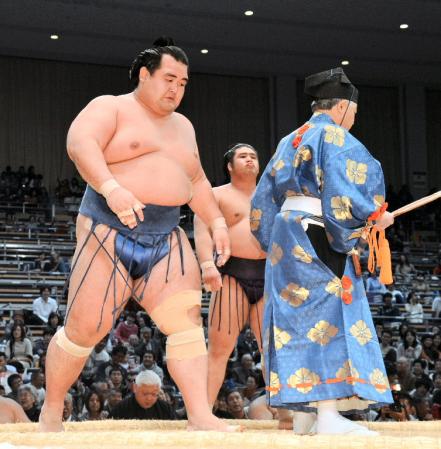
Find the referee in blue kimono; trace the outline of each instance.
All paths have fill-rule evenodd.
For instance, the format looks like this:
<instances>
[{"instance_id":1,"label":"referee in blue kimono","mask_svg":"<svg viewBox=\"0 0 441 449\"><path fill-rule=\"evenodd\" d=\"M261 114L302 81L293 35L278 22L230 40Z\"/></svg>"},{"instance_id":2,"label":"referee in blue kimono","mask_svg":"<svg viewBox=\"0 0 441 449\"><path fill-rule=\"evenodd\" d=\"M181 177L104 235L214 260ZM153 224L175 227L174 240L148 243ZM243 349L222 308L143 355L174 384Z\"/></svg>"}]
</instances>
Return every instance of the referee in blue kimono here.
<instances>
[{"instance_id":1,"label":"referee in blue kimono","mask_svg":"<svg viewBox=\"0 0 441 449\"><path fill-rule=\"evenodd\" d=\"M302 126L281 140L274 156L265 169L252 200L251 229L268 255L265 273L265 305L263 329L263 356L269 406L294 409L294 429L296 433L376 435L365 427L343 417L339 412L359 411L393 402L362 279L354 262L360 237L374 225L383 230L394 222L392 215L386 211L384 179L381 165L349 131L354 122L357 109L358 91L340 67L306 77L304 92L312 98L312 117Z\"/></svg>"}]
</instances>

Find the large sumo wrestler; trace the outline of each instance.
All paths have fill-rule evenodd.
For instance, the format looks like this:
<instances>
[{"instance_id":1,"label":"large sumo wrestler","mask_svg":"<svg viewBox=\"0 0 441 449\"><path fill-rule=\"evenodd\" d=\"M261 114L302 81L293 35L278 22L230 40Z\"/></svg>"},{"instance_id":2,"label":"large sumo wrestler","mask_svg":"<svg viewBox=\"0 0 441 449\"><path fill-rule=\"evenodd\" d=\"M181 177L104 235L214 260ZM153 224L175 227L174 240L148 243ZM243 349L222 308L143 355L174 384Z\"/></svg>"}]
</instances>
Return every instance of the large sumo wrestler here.
<instances>
[{"instance_id":1,"label":"large sumo wrestler","mask_svg":"<svg viewBox=\"0 0 441 449\"><path fill-rule=\"evenodd\" d=\"M47 392L40 419L40 431L62 431L61 418L65 393L79 375L92 349L109 331L129 298L135 298L168 337L166 353L168 369L183 395L188 415L188 428L225 431L234 429L212 415L207 398L207 358L205 341L200 319L201 283L198 265L184 232L178 227L180 206L186 203L210 228L217 252L221 255L219 265L226 263L230 252L227 228L200 163L194 130L189 120L175 111L183 97L188 78L188 59L184 52L170 41L161 40L137 56L130 70L130 78L135 88L133 92L117 96L102 96L92 100L76 118L70 128L67 140L68 153L82 176L88 184L77 221L77 246L73 260L65 327L59 330L49 346L47 360Z\"/></svg>"}]
</instances>

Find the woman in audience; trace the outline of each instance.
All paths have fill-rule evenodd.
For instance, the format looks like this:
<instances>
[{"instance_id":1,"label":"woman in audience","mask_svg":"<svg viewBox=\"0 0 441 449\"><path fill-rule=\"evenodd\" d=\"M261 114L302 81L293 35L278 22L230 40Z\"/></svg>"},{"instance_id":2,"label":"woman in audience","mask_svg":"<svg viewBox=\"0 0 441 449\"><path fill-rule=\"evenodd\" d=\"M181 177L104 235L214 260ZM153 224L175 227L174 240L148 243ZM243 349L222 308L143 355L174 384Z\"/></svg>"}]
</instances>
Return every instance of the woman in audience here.
<instances>
[{"instance_id":1,"label":"woman in audience","mask_svg":"<svg viewBox=\"0 0 441 449\"><path fill-rule=\"evenodd\" d=\"M439 351L434 348L433 341L433 336L430 334L425 334L422 339L422 352L420 358L427 361L429 370L433 370L436 362L439 358Z\"/></svg>"},{"instance_id":2,"label":"woman in audience","mask_svg":"<svg viewBox=\"0 0 441 449\"><path fill-rule=\"evenodd\" d=\"M61 316L56 312L51 312L48 317L47 327L55 331L57 331L63 324L63 320Z\"/></svg>"},{"instance_id":3,"label":"woman in audience","mask_svg":"<svg viewBox=\"0 0 441 449\"><path fill-rule=\"evenodd\" d=\"M24 368L28 368L32 366L33 360L33 355L32 344L30 340L26 337L26 333L24 325L18 323L13 326L11 335L10 339L6 343L5 353L10 362L20 362Z\"/></svg>"},{"instance_id":4,"label":"woman in audience","mask_svg":"<svg viewBox=\"0 0 441 449\"><path fill-rule=\"evenodd\" d=\"M408 329L402 338L397 348L397 360L401 357L405 357L411 361L419 358L422 351L422 347L419 343L417 339L416 332L412 329Z\"/></svg>"},{"instance_id":5,"label":"woman in audience","mask_svg":"<svg viewBox=\"0 0 441 449\"><path fill-rule=\"evenodd\" d=\"M408 295L407 300L407 304L405 304L405 308L407 316L407 321L412 324L422 324L424 320L423 306L419 302L419 296L412 290Z\"/></svg>"},{"instance_id":6,"label":"woman in audience","mask_svg":"<svg viewBox=\"0 0 441 449\"><path fill-rule=\"evenodd\" d=\"M395 274L397 275L408 276L416 272L415 267L411 264L409 263L408 258L405 254L401 254L398 262L395 267Z\"/></svg>"},{"instance_id":7,"label":"woman in audience","mask_svg":"<svg viewBox=\"0 0 441 449\"><path fill-rule=\"evenodd\" d=\"M441 355L441 333L438 332L433 334L433 345L434 349L436 349Z\"/></svg>"},{"instance_id":8,"label":"woman in audience","mask_svg":"<svg viewBox=\"0 0 441 449\"><path fill-rule=\"evenodd\" d=\"M99 420L106 419L103 413L104 405L104 400L101 395L96 392L91 390L86 396L84 403L87 411L80 416L79 421L95 420Z\"/></svg>"},{"instance_id":9,"label":"woman in audience","mask_svg":"<svg viewBox=\"0 0 441 449\"><path fill-rule=\"evenodd\" d=\"M38 393L34 386L30 384L21 385L18 390L18 402L22 407L30 421L34 422L38 422L39 417L40 413L40 409L38 406Z\"/></svg>"}]
</instances>

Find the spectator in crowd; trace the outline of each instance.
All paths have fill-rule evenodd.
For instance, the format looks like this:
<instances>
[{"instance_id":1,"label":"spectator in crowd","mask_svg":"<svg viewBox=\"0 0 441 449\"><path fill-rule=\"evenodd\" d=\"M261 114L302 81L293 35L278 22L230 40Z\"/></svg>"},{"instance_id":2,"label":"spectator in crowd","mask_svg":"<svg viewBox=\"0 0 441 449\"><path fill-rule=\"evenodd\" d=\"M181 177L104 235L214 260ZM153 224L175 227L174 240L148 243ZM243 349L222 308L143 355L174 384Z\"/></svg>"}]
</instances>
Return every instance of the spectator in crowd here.
<instances>
[{"instance_id":1,"label":"spectator in crowd","mask_svg":"<svg viewBox=\"0 0 441 449\"><path fill-rule=\"evenodd\" d=\"M255 355L260 355L258 348L257 342L251 329L248 327L241 332L238 338L237 348L238 352L238 357L240 358L247 353L252 355L253 359L257 356Z\"/></svg>"},{"instance_id":2,"label":"spectator in crowd","mask_svg":"<svg viewBox=\"0 0 441 449\"><path fill-rule=\"evenodd\" d=\"M45 377L44 373L41 372L41 370L36 370L32 372L30 380L30 384L34 387L36 392L37 392L37 404L40 408L44 401L45 397Z\"/></svg>"},{"instance_id":3,"label":"spectator in crowd","mask_svg":"<svg viewBox=\"0 0 441 449\"><path fill-rule=\"evenodd\" d=\"M64 404L63 411L62 420L65 422L74 422L78 420L76 414L74 413L73 406L73 399L71 394L67 393L64 400Z\"/></svg>"},{"instance_id":4,"label":"spectator in crowd","mask_svg":"<svg viewBox=\"0 0 441 449\"><path fill-rule=\"evenodd\" d=\"M44 252L42 252L37 258L34 262L35 271L36 270L37 270L45 272L49 272L50 270L50 265L51 261L49 256Z\"/></svg>"},{"instance_id":5,"label":"spectator in crowd","mask_svg":"<svg viewBox=\"0 0 441 449\"><path fill-rule=\"evenodd\" d=\"M157 363L162 365L163 352L160 344L157 339L152 339L152 329L149 327L143 327L140 332L141 338L139 345L135 349L135 354L139 356L142 360L144 353L148 350L153 352Z\"/></svg>"},{"instance_id":6,"label":"spectator in crowd","mask_svg":"<svg viewBox=\"0 0 441 449\"><path fill-rule=\"evenodd\" d=\"M139 346L140 340L137 334L131 334L128 339L127 343L125 343L126 348L127 347L129 356L130 355L135 355L135 349Z\"/></svg>"},{"instance_id":7,"label":"spectator in crowd","mask_svg":"<svg viewBox=\"0 0 441 449\"><path fill-rule=\"evenodd\" d=\"M160 378L162 383L164 377L164 373L161 367L158 366L156 362L154 352L150 350L147 350L144 354L143 356L142 363L139 367L139 372L141 372L145 370L151 370L157 374Z\"/></svg>"},{"instance_id":8,"label":"spectator in crowd","mask_svg":"<svg viewBox=\"0 0 441 449\"><path fill-rule=\"evenodd\" d=\"M53 251L51 253L49 265L49 271L52 272L69 273L70 269L68 265L65 261L57 252Z\"/></svg>"},{"instance_id":9,"label":"spectator in crowd","mask_svg":"<svg viewBox=\"0 0 441 449\"><path fill-rule=\"evenodd\" d=\"M8 359L8 363L13 364L17 363L17 362L23 366L23 368L28 368L32 366L33 360L33 355L32 344L30 340L26 336L26 332L25 327L21 324L15 324L12 329L11 338L6 342L5 353Z\"/></svg>"},{"instance_id":10,"label":"spectator in crowd","mask_svg":"<svg viewBox=\"0 0 441 449\"><path fill-rule=\"evenodd\" d=\"M48 348L49 343L55 333L55 332L52 328L48 327L43 330L43 334L41 339L37 340L34 344L33 353L38 356L41 357L41 355L46 353Z\"/></svg>"},{"instance_id":11,"label":"spectator in crowd","mask_svg":"<svg viewBox=\"0 0 441 449\"><path fill-rule=\"evenodd\" d=\"M422 347L422 351L420 359L427 361L428 366L429 371L434 369L435 361L439 359L439 351L434 348L433 341L433 337L431 334L427 334L422 337L421 341Z\"/></svg>"},{"instance_id":12,"label":"spectator in crowd","mask_svg":"<svg viewBox=\"0 0 441 449\"><path fill-rule=\"evenodd\" d=\"M396 366L397 378L403 392L410 393L415 387L415 382L416 378L411 371L411 364L410 360L405 357L398 358Z\"/></svg>"},{"instance_id":13,"label":"spectator in crowd","mask_svg":"<svg viewBox=\"0 0 441 449\"><path fill-rule=\"evenodd\" d=\"M18 390L19 388L23 383L22 377L18 374L13 374L8 377L7 381L10 391L10 393L6 396L9 398L14 400L18 403Z\"/></svg>"},{"instance_id":14,"label":"spectator in crowd","mask_svg":"<svg viewBox=\"0 0 441 449\"><path fill-rule=\"evenodd\" d=\"M434 376L439 375L437 374L441 375L441 359L440 359L436 361L435 362L434 371L431 376L432 381L434 381Z\"/></svg>"},{"instance_id":15,"label":"spectator in crowd","mask_svg":"<svg viewBox=\"0 0 441 449\"><path fill-rule=\"evenodd\" d=\"M114 335L117 341L121 343L127 343L130 335L134 334L138 335L138 327L135 322L135 315L132 313L127 313L125 321L119 323L117 327Z\"/></svg>"},{"instance_id":16,"label":"spectator in crowd","mask_svg":"<svg viewBox=\"0 0 441 449\"><path fill-rule=\"evenodd\" d=\"M399 320L393 319L400 316L400 311L397 306L393 305L393 297L391 292L387 292L383 294L383 306L380 307L378 311L378 315L382 317L383 323L389 323L389 324L398 322Z\"/></svg>"},{"instance_id":17,"label":"spectator in crowd","mask_svg":"<svg viewBox=\"0 0 441 449\"><path fill-rule=\"evenodd\" d=\"M10 337L12 333L12 329L16 324L20 324L24 326L25 322L25 312L22 310L14 310L13 313L12 318L9 322L5 327L5 337L6 339Z\"/></svg>"},{"instance_id":18,"label":"spectator in crowd","mask_svg":"<svg viewBox=\"0 0 441 449\"><path fill-rule=\"evenodd\" d=\"M432 401L432 406L431 413L433 417L433 419L437 420L441 420L441 390L438 390L434 392L434 393Z\"/></svg>"},{"instance_id":19,"label":"spectator in crowd","mask_svg":"<svg viewBox=\"0 0 441 449\"><path fill-rule=\"evenodd\" d=\"M366 292L370 294L371 295L382 295L387 292L386 286L382 283L381 282L376 271L372 272L374 273L369 273L369 276L366 281Z\"/></svg>"},{"instance_id":20,"label":"spectator in crowd","mask_svg":"<svg viewBox=\"0 0 441 449\"><path fill-rule=\"evenodd\" d=\"M433 395L437 390L441 390L441 373L434 373L436 372L432 373L431 378L433 386Z\"/></svg>"},{"instance_id":21,"label":"spectator in crowd","mask_svg":"<svg viewBox=\"0 0 441 449\"><path fill-rule=\"evenodd\" d=\"M105 405L104 410L106 412L107 416L110 416L115 406L120 403L123 399L123 396L121 391L117 389L111 389L108 394L108 398Z\"/></svg>"},{"instance_id":22,"label":"spectator in crowd","mask_svg":"<svg viewBox=\"0 0 441 449\"><path fill-rule=\"evenodd\" d=\"M421 354L422 350L422 346L418 343L416 332L412 329L408 329L404 335L404 337L397 347L397 357L405 357L411 361L419 358Z\"/></svg>"},{"instance_id":23,"label":"spectator in crowd","mask_svg":"<svg viewBox=\"0 0 441 449\"><path fill-rule=\"evenodd\" d=\"M2 397L0 395L0 424L17 423L26 423L30 422L22 407L15 401L11 399Z\"/></svg>"},{"instance_id":24,"label":"spectator in crowd","mask_svg":"<svg viewBox=\"0 0 441 449\"><path fill-rule=\"evenodd\" d=\"M91 389L86 395L84 401L84 405L86 410L78 419L79 421L102 420L106 418L105 414L103 414L104 404L104 400L102 396L97 392Z\"/></svg>"},{"instance_id":25,"label":"spectator in crowd","mask_svg":"<svg viewBox=\"0 0 441 449\"><path fill-rule=\"evenodd\" d=\"M430 393L430 389L431 390L433 385L431 381L429 379L426 378L422 379L417 379L415 382L415 389L409 393L414 400L419 399L426 399L430 401L431 401L432 397Z\"/></svg>"},{"instance_id":26,"label":"spectator in crowd","mask_svg":"<svg viewBox=\"0 0 441 449\"><path fill-rule=\"evenodd\" d=\"M244 407L244 400L242 395L239 390L235 389L228 392L226 396L227 409L229 414L228 418L233 419L249 419L248 412L248 407Z\"/></svg>"},{"instance_id":27,"label":"spectator in crowd","mask_svg":"<svg viewBox=\"0 0 441 449\"><path fill-rule=\"evenodd\" d=\"M428 375L427 375L425 371L427 366L427 364L425 360L417 359L413 361L413 368L412 370L416 380L414 381L421 379L426 379L430 381L430 379Z\"/></svg>"},{"instance_id":28,"label":"spectator in crowd","mask_svg":"<svg viewBox=\"0 0 441 449\"><path fill-rule=\"evenodd\" d=\"M158 398L161 386L161 380L157 374L150 370L146 370L139 373L136 377L134 387L134 393L130 395L115 406L110 414L110 418L117 419L164 419L169 420L176 419L175 412L167 402Z\"/></svg>"},{"instance_id":29,"label":"spectator in crowd","mask_svg":"<svg viewBox=\"0 0 441 449\"><path fill-rule=\"evenodd\" d=\"M432 312L432 316L435 318L440 318L441 316L441 296L438 291L437 293L433 300L431 307Z\"/></svg>"},{"instance_id":30,"label":"spectator in crowd","mask_svg":"<svg viewBox=\"0 0 441 449\"><path fill-rule=\"evenodd\" d=\"M35 388L29 384L21 385L18 390L18 402L22 407L30 421L37 422L40 414L40 409L38 405L38 394Z\"/></svg>"},{"instance_id":31,"label":"spectator in crowd","mask_svg":"<svg viewBox=\"0 0 441 449\"><path fill-rule=\"evenodd\" d=\"M36 298L33 302L33 309L32 322L29 320L29 324L43 325L48 323L48 319L51 312L57 312L58 308L58 305L56 300L50 297L50 290L48 286L44 286L40 288L40 297Z\"/></svg>"},{"instance_id":32,"label":"spectator in crowd","mask_svg":"<svg viewBox=\"0 0 441 449\"><path fill-rule=\"evenodd\" d=\"M416 279L412 287L413 290L421 294L424 293L428 292L430 290L429 286L425 281L423 276L419 275Z\"/></svg>"},{"instance_id":33,"label":"spectator in crowd","mask_svg":"<svg viewBox=\"0 0 441 449\"><path fill-rule=\"evenodd\" d=\"M395 265L395 274L407 277L416 272L415 267L411 264L409 262L408 258L405 254L401 254L399 258L399 262Z\"/></svg>"},{"instance_id":34,"label":"spectator in crowd","mask_svg":"<svg viewBox=\"0 0 441 449\"><path fill-rule=\"evenodd\" d=\"M126 396L129 390L121 367L111 367L109 374L109 379L108 381L109 389L112 389L121 391L123 397Z\"/></svg>"},{"instance_id":35,"label":"spectator in crowd","mask_svg":"<svg viewBox=\"0 0 441 449\"><path fill-rule=\"evenodd\" d=\"M384 329L381 335L381 340L380 347L383 357L384 361L394 362L392 363L396 362L397 358L397 353L396 349L392 346L392 338L393 336L391 331L387 329Z\"/></svg>"},{"instance_id":36,"label":"spectator in crowd","mask_svg":"<svg viewBox=\"0 0 441 449\"><path fill-rule=\"evenodd\" d=\"M63 324L63 320L61 316L58 312L51 312L48 317L48 328L52 329L55 333Z\"/></svg>"},{"instance_id":37,"label":"spectator in crowd","mask_svg":"<svg viewBox=\"0 0 441 449\"><path fill-rule=\"evenodd\" d=\"M431 413L431 408L430 401L427 399L414 399L414 402L418 420L423 421L429 421L433 420L433 417Z\"/></svg>"},{"instance_id":38,"label":"spectator in crowd","mask_svg":"<svg viewBox=\"0 0 441 449\"><path fill-rule=\"evenodd\" d=\"M0 385L4 387L5 391L9 392L9 387L7 383L7 380L9 376L15 373L16 373L16 368L11 365L7 365L7 358L5 353L4 352L0 352Z\"/></svg>"},{"instance_id":39,"label":"spectator in crowd","mask_svg":"<svg viewBox=\"0 0 441 449\"><path fill-rule=\"evenodd\" d=\"M409 421L417 421L418 419L414 401L411 396L407 393L401 392L400 395L400 402L406 411L406 415Z\"/></svg>"},{"instance_id":40,"label":"spectator in crowd","mask_svg":"<svg viewBox=\"0 0 441 449\"><path fill-rule=\"evenodd\" d=\"M127 353L127 348L122 345L116 345L112 350L111 355L111 359L107 362L103 363L98 367L97 371L96 380L99 381L105 381L109 377L111 368L116 367L122 368L123 373L125 378L127 375L127 371L122 365L124 364Z\"/></svg>"},{"instance_id":41,"label":"spectator in crowd","mask_svg":"<svg viewBox=\"0 0 441 449\"><path fill-rule=\"evenodd\" d=\"M258 385L257 380L254 376L248 376L245 387L242 392L243 397L245 406L247 406L256 399L262 394L262 391L258 389Z\"/></svg>"},{"instance_id":42,"label":"spectator in crowd","mask_svg":"<svg viewBox=\"0 0 441 449\"><path fill-rule=\"evenodd\" d=\"M405 303L403 294L400 290L396 289L395 283L391 283L386 286L387 290L392 296L392 303L397 304L403 304Z\"/></svg>"},{"instance_id":43,"label":"spectator in crowd","mask_svg":"<svg viewBox=\"0 0 441 449\"><path fill-rule=\"evenodd\" d=\"M248 378L250 375L258 378L260 373L256 370L254 366L254 362L251 354L245 352L241 358L240 366L233 369L232 374L232 378L236 383L242 385L240 386L245 386Z\"/></svg>"},{"instance_id":44,"label":"spectator in crowd","mask_svg":"<svg viewBox=\"0 0 441 449\"><path fill-rule=\"evenodd\" d=\"M407 299L407 303L405 304L405 308L407 319L410 324L422 324L424 320L423 306L419 302L419 296L412 290L408 295Z\"/></svg>"}]
</instances>

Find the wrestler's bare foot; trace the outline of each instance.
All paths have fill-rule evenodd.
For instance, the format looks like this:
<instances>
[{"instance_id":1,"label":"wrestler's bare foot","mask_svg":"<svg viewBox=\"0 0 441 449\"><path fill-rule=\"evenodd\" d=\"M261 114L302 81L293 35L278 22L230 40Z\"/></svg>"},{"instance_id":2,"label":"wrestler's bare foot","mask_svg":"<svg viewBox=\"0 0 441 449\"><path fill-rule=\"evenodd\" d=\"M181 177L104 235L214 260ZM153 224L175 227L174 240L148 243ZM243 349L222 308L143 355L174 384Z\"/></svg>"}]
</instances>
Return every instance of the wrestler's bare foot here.
<instances>
[{"instance_id":1,"label":"wrestler's bare foot","mask_svg":"<svg viewBox=\"0 0 441 449\"><path fill-rule=\"evenodd\" d=\"M38 428L40 432L64 432L64 427L61 418L62 414L53 410L50 410L50 408L43 405L40 415L39 420L39 424Z\"/></svg>"},{"instance_id":2,"label":"wrestler's bare foot","mask_svg":"<svg viewBox=\"0 0 441 449\"><path fill-rule=\"evenodd\" d=\"M230 425L226 423L222 420L218 418L213 415L208 415L202 419L190 418L188 419L187 430L192 431L208 431L231 432L239 432L243 431L243 427L239 425Z\"/></svg>"}]
</instances>

